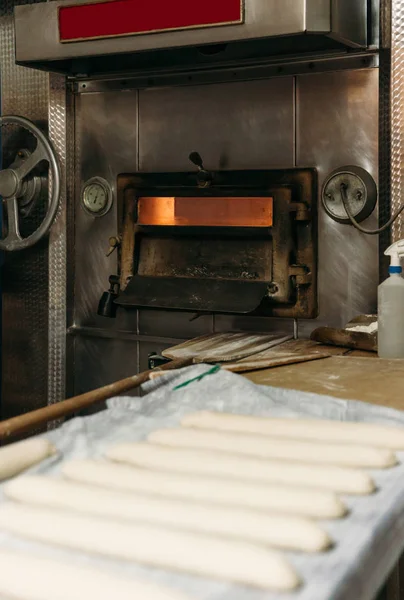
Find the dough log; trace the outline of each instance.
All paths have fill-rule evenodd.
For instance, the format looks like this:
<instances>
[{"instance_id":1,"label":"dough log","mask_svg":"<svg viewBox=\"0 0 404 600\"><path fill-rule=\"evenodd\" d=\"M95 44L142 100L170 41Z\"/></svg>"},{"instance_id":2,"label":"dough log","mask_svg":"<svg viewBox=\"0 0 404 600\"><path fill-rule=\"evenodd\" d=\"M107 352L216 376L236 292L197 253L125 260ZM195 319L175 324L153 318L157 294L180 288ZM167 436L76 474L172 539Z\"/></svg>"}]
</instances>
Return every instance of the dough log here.
<instances>
[{"instance_id":1,"label":"dough log","mask_svg":"<svg viewBox=\"0 0 404 600\"><path fill-rule=\"evenodd\" d=\"M9 503L0 508L0 530L39 542L52 544L70 549L117 559L131 561L157 567L261 588L286 591L295 589L299 583L299 578L288 562L282 555L258 545L248 544L234 540L230 541L218 539L210 536L180 532L144 524L124 523L108 521L54 510L33 508Z\"/></svg>"},{"instance_id":2,"label":"dough log","mask_svg":"<svg viewBox=\"0 0 404 600\"><path fill-rule=\"evenodd\" d=\"M373 446L398 450L404 450L404 428L385 426L367 423L346 422L318 419L266 418L205 411L187 416L180 422L184 426L189 427L246 433L305 439L316 441L335 442Z\"/></svg>"},{"instance_id":3,"label":"dough log","mask_svg":"<svg viewBox=\"0 0 404 600\"><path fill-rule=\"evenodd\" d=\"M0 448L0 481L13 477L18 474L39 463L50 456L56 453L56 449L48 440L41 438L32 438Z\"/></svg>"},{"instance_id":4,"label":"dough log","mask_svg":"<svg viewBox=\"0 0 404 600\"><path fill-rule=\"evenodd\" d=\"M123 578L121 575L106 574L104 570L64 564L56 561L8 551L0 551L0 597L21 600L72 600L110 600L114 598L121 600L133 600L137 598L144 600L186 600L191 600L181 593L159 586Z\"/></svg>"},{"instance_id":5,"label":"dough log","mask_svg":"<svg viewBox=\"0 0 404 600\"><path fill-rule=\"evenodd\" d=\"M9 499L31 505L74 511L94 516L145 523L159 524L177 529L230 537L282 548L307 552L318 552L327 549L332 542L326 532L315 523L307 519L226 507L225 508L197 503L105 490L94 487L42 476L28 476L15 479L6 486L5 494Z\"/></svg>"},{"instance_id":6,"label":"dough log","mask_svg":"<svg viewBox=\"0 0 404 600\"><path fill-rule=\"evenodd\" d=\"M106 453L108 459L118 462L130 464L134 466L195 475L219 476L228 478L266 483L277 483L287 485L301 485L305 487L324 489L339 493L357 495L366 495L372 493L376 488L373 480L368 473L356 469L333 466L324 466L317 464L307 465L303 463L262 459L238 456L206 450L197 450L182 448L177 448L148 443L119 444L109 449Z\"/></svg>"},{"instance_id":7,"label":"dough log","mask_svg":"<svg viewBox=\"0 0 404 600\"><path fill-rule=\"evenodd\" d=\"M290 439L270 438L266 436L208 430L180 428L160 430L151 433L148 438L153 443L177 447L198 448L242 454L261 458L291 460L309 463L318 463L342 466L374 468L386 468L397 464L397 458L391 450L361 446L297 440Z\"/></svg>"},{"instance_id":8,"label":"dough log","mask_svg":"<svg viewBox=\"0 0 404 600\"><path fill-rule=\"evenodd\" d=\"M331 519L340 518L346 514L347 510L343 502L333 492L278 485L260 484L235 481L223 481L216 478L198 477L140 469L99 461L84 460L67 463L62 468L63 475L78 482L98 485L112 489L117 489L174 498L229 506L267 511L276 511L283 514L291 514L319 519Z\"/></svg>"}]
</instances>

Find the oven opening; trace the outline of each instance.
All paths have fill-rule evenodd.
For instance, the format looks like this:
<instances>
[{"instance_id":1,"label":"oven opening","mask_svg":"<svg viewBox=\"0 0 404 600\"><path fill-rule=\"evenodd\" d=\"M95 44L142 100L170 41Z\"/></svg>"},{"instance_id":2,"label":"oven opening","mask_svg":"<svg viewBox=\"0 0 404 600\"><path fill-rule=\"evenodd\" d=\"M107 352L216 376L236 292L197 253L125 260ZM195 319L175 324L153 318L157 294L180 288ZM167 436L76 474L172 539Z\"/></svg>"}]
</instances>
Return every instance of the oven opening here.
<instances>
[{"instance_id":1,"label":"oven opening","mask_svg":"<svg viewBox=\"0 0 404 600\"><path fill-rule=\"evenodd\" d=\"M138 202L138 224L145 226L176 226L199 227L271 227L273 223L273 197L206 197L202 199L198 197L139 197Z\"/></svg>"}]
</instances>

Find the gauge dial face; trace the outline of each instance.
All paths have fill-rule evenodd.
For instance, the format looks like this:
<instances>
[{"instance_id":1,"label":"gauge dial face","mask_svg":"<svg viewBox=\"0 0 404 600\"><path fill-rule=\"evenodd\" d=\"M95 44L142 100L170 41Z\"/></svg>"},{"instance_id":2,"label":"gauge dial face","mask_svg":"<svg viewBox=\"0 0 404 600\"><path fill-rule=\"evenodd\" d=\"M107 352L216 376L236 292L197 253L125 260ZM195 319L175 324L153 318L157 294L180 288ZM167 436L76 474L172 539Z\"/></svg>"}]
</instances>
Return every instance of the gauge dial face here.
<instances>
[{"instance_id":1,"label":"gauge dial face","mask_svg":"<svg viewBox=\"0 0 404 600\"><path fill-rule=\"evenodd\" d=\"M95 216L99 216L104 214L109 210L111 202L111 192L107 183L95 180L88 182L85 186L82 193L82 203L85 210Z\"/></svg>"}]
</instances>

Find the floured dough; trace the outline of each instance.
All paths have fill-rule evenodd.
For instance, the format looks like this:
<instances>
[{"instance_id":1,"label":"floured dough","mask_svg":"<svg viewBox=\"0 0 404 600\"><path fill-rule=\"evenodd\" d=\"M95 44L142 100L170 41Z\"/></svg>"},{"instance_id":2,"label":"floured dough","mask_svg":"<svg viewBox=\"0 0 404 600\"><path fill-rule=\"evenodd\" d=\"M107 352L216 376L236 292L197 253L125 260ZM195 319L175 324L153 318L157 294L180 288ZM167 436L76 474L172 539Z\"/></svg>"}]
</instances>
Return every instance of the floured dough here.
<instances>
[{"instance_id":1,"label":"floured dough","mask_svg":"<svg viewBox=\"0 0 404 600\"><path fill-rule=\"evenodd\" d=\"M193 475L213 475L243 480L257 481L263 483L278 483L288 485L299 485L329 490L339 493L358 495L364 495L372 493L375 489L375 485L368 473L355 469L344 468L336 466L310 465L296 462L250 458L206 450L197 450L182 448L177 448L148 443L130 443L115 446L107 450L106 455L111 460L134 465L139 467L186 473Z\"/></svg>"},{"instance_id":2,"label":"floured dough","mask_svg":"<svg viewBox=\"0 0 404 600\"><path fill-rule=\"evenodd\" d=\"M392 451L385 449L350 445L276 438L258 435L195 429L180 428L159 430L151 433L148 439L154 443L177 447L198 448L244 454L261 458L280 459L344 466L374 468L385 468L397 464L397 458Z\"/></svg>"},{"instance_id":3,"label":"floured dough","mask_svg":"<svg viewBox=\"0 0 404 600\"><path fill-rule=\"evenodd\" d=\"M20 553L0 551L0 598L24 600L110 600L115 598L121 600L133 600L137 598L143 600L186 600L188 597L181 593L156 585L125 578L120 575L107 574L104 570L100 570L73 565Z\"/></svg>"},{"instance_id":4,"label":"floured dough","mask_svg":"<svg viewBox=\"0 0 404 600\"><path fill-rule=\"evenodd\" d=\"M94 487L42 476L19 477L5 487L5 495L10 499L30 505L46 506L53 508L76 511L95 516L101 516L145 523L159 524L179 529L232 537L284 548L309 552L319 552L330 546L331 541L326 532L310 520L292 516L286 516L233 508L190 502L105 490Z\"/></svg>"},{"instance_id":5,"label":"floured dough","mask_svg":"<svg viewBox=\"0 0 404 600\"><path fill-rule=\"evenodd\" d=\"M67 462L62 468L63 476L76 481L116 489L139 492L173 498L270 511L277 511L282 513L324 519L340 518L346 514L346 506L336 495L329 491L312 490L290 486L274 485L243 482L198 476L197 477L148 470L91 460Z\"/></svg>"},{"instance_id":6,"label":"floured dough","mask_svg":"<svg viewBox=\"0 0 404 600\"><path fill-rule=\"evenodd\" d=\"M161 568L273 590L293 590L299 583L299 578L286 559L280 554L260 546L234 540L228 541L206 535L180 532L146 524L109 521L104 518L94 518L66 512L35 508L7 503L0 510L0 530L39 542L48 543L78 551L124 560L137 562Z\"/></svg>"},{"instance_id":7,"label":"floured dough","mask_svg":"<svg viewBox=\"0 0 404 600\"><path fill-rule=\"evenodd\" d=\"M187 427L228 431L304 439L315 441L336 442L359 445L366 445L397 450L404 450L404 428L392 427L366 423L358 423L316 419L268 418L207 411L189 415L182 419L181 424Z\"/></svg>"},{"instance_id":8,"label":"floured dough","mask_svg":"<svg viewBox=\"0 0 404 600\"><path fill-rule=\"evenodd\" d=\"M56 453L54 446L48 440L41 438L32 438L0 448L0 481L10 478L39 463L48 457Z\"/></svg>"}]
</instances>

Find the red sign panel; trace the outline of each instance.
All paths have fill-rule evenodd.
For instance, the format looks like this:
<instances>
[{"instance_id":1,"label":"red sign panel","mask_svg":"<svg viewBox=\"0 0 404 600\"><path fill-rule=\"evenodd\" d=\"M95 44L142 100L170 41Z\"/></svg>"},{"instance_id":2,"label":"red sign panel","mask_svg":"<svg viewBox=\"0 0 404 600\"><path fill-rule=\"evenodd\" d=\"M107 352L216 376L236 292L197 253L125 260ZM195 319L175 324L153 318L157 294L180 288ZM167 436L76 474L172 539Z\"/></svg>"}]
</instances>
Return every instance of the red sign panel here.
<instances>
[{"instance_id":1,"label":"red sign panel","mask_svg":"<svg viewBox=\"0 0 404 600\"><path fill-rule=\"evenodd\" d=\"M243 23L243 0L109 0L94 3L64 6L59 8L59 24L60 42L66 42L122 36L127 36L203 27Z\"/></svg>"}]
</instances>

